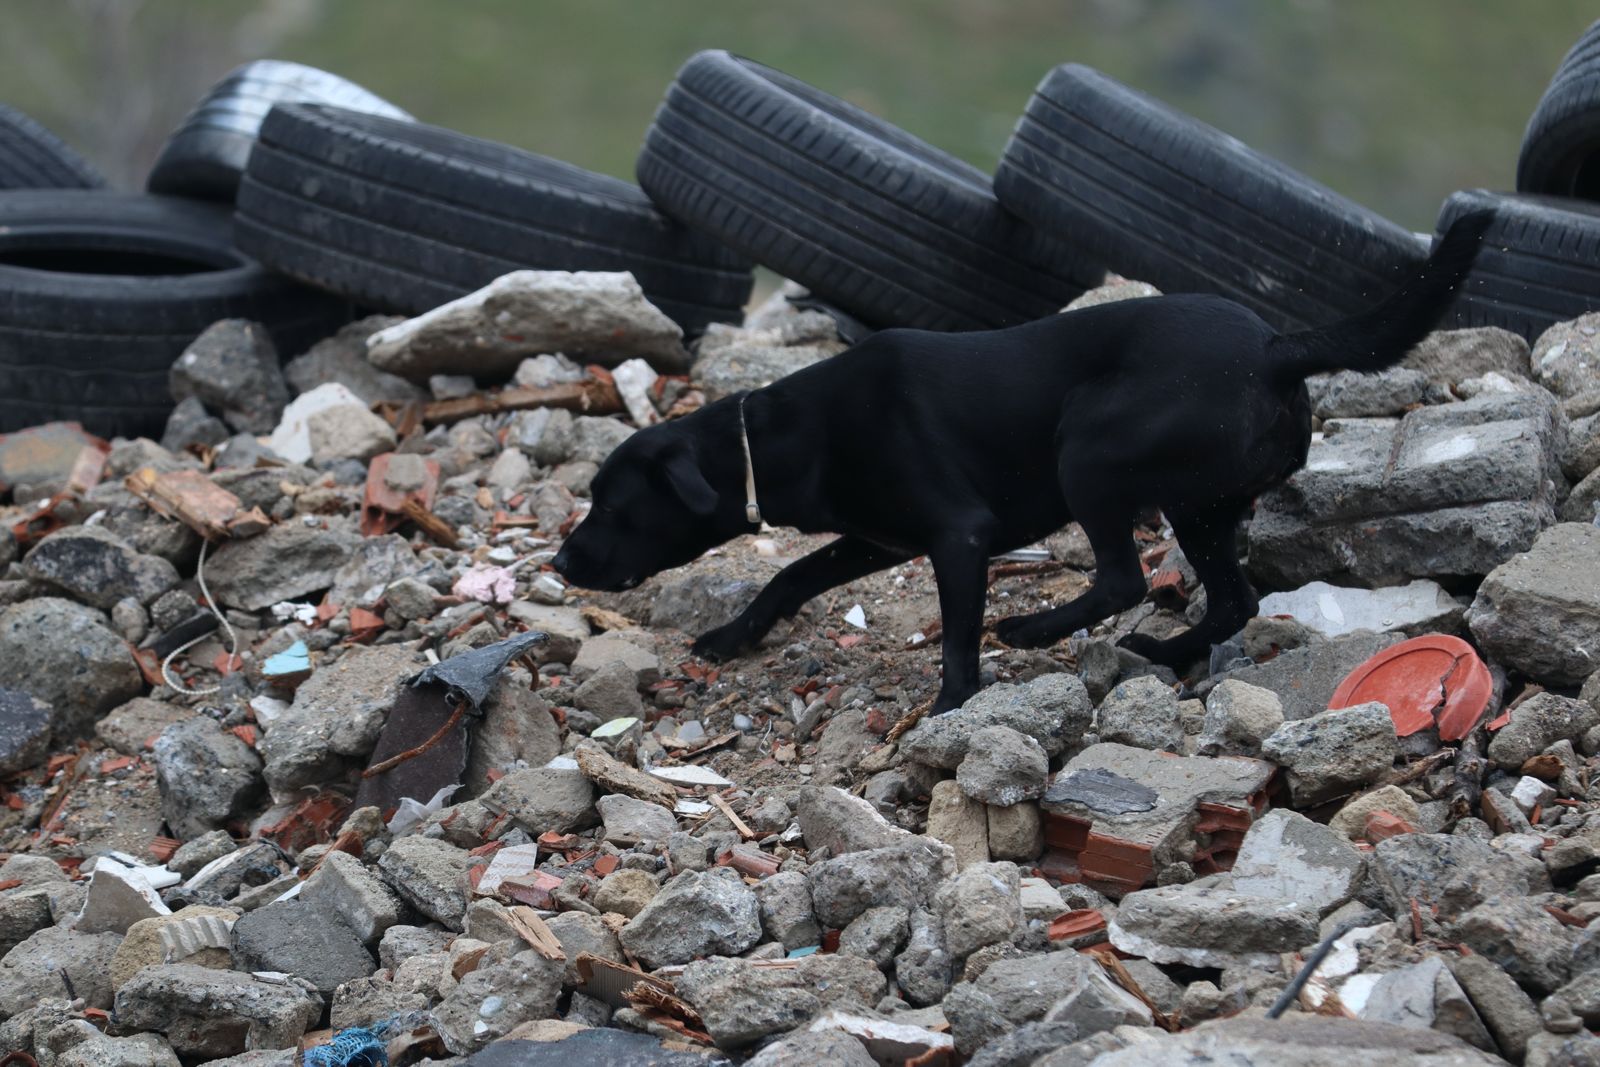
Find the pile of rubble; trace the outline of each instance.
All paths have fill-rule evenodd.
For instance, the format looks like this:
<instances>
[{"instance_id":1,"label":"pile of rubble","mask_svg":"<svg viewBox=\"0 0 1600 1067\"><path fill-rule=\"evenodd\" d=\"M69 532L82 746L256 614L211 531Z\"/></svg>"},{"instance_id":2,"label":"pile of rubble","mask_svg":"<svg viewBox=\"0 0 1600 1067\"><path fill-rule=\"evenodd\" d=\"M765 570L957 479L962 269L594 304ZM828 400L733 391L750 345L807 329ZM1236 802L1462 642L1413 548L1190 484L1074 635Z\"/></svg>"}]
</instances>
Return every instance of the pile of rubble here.
<instances>
[{"instance_id":1,"label":"pile of rubble","mask_svg":"<svg viewBox=\"0 0 1600 1067\"><path fill-rule=\"evenodd\" d=\"M833 319L775 296L741 327L713 327L691 352L628 277L527 272L415 320L365 319L283 365L259 328L218 322L173 365L174 414L163 439L103 442L60 424L0 437L0 565L0 1046L51 1065L419 1063L709 1063L1110 1067L1181 1062L1426 1064L1599 1063L1600 910L1600 530L1600 315L1557 327L1534 347L1498 329L1440 332L1391 373L1314 382L1320 429L1305 471L1263 500L1250 529L1250 566L1283 594L1188 679L1116 649L1123 633L1167 636L1203 607L1203 592L1164 527L1138 531L1154 592L1147 603L1046 653L984 646L985 689L955 713L916 721L938 684L937 600L928 563L916 560L822 597L754 654L716 669L688 654L691 637L732 618L776 570L821 542L766 530L621 595L570 590L546 564L583 511L597 464L633 430L841 351ZM993 617L1057 603L1085 588L1093 559L1075 527L990 570ZM1124 284L1085 301L1147 295Z\"/></svg>"}]
</instances>

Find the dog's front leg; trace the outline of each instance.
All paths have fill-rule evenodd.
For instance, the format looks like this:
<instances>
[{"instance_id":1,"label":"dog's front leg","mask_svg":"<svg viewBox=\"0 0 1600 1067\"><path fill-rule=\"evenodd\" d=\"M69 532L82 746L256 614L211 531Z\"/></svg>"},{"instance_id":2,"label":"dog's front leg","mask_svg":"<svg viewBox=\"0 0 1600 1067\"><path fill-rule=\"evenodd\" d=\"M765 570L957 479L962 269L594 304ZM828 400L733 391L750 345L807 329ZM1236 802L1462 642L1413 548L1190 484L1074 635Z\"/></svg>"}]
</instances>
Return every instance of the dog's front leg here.
<instances>
[{"instance_id":1,"label":"dog's front leg","mask_svg":"<svg viewBox=\"0 0 1600 1067\"><path fill-rule=\"evenodd\" d=\"M792 563L775 576L748 607L735 619L700 636L693 645L694 653L708 659L726 661L755 646L781 618L793 617L807 601L834 587L905 561L909 556L852 536L844 536Z\"/></svg>"},{"instance_id":2,"label":"dog's front leg","mask_svg":"<svg viewBox=\"0 0 1600 1067\"><path fill-rule=\"evenodd\" d=\"M952 539L930 553L937 583L943 630L943 680L931 713L937 714L958 708L979 689L979 647L987 589L987 569L990 545L986 532L975 530Z\"/></svg>"}]
</instances>

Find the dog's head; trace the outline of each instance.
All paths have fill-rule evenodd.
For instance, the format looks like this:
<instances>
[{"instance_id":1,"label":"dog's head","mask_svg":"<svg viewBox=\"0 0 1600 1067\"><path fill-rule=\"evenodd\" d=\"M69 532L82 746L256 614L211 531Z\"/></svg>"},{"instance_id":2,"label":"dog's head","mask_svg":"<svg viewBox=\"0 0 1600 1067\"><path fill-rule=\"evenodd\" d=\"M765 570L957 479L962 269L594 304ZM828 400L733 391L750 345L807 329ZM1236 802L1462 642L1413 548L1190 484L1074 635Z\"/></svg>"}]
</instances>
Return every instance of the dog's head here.
<instances>
[{"instance_id":1,"label":"dog's head","mask_svg":"<svg viewBox=\"0 0 1600 1067\"><path fill-rule=\"evenodd\" d=\"M663 570L686 563L738 533L737 524L729 529L728 508L709 479L699 454L696 416L645 429L629 437L606 460L591 483L592 509L569 537L553 561L555 569L577 586L604 591L627 590Z\"/></svg>"}]
</instances>

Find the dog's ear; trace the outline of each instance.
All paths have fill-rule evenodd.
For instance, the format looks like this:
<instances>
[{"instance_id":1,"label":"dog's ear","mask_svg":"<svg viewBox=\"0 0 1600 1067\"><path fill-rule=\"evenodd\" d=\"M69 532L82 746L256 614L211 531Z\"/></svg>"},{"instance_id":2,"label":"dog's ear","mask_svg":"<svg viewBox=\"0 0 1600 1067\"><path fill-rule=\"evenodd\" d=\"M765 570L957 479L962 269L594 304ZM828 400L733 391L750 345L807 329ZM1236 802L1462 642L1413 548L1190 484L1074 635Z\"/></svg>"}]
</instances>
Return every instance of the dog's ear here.
<instances>
[{"instance_id":1,"label":"dog's ear","mask_svg":"<svg viewBox=\"0 0 1600 1067\"><path fill-rule=\"evenodd\" d=\"M718 500L718 496L701 471L692 450L688 447L671 448L661 459L662 467L674 492L693 514L702 517L712 515Z\"/></svg>"}]
</instances>

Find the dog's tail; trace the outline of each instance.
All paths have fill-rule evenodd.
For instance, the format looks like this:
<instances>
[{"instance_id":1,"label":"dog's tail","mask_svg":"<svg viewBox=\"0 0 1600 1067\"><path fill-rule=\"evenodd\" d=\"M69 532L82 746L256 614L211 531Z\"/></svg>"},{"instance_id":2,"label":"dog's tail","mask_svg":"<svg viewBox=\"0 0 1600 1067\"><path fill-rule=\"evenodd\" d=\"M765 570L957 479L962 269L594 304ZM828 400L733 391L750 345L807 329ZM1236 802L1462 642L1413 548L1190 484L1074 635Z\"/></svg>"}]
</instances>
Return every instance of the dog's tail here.
<instances>
[{"instance_id":1,"label":"dog's tail","mask_svg":"<svg viewBox=\"0 0 1600 1067\"><path fill-rule=\"evenodd\" d=\"M1494 218L1491 211L1468 212L1454 222L1419 271L1390 296L1367 311L1318 328L1275 336L1268 346L1267 356L1273 376L1286 383L1296 383L1313 374L1337 370L1380 371L1401 361L1415 344L1424 339L1449 307L1455 291L1466 276L1478 252L1485 231Z\"/></svg>"}]
</instances>

